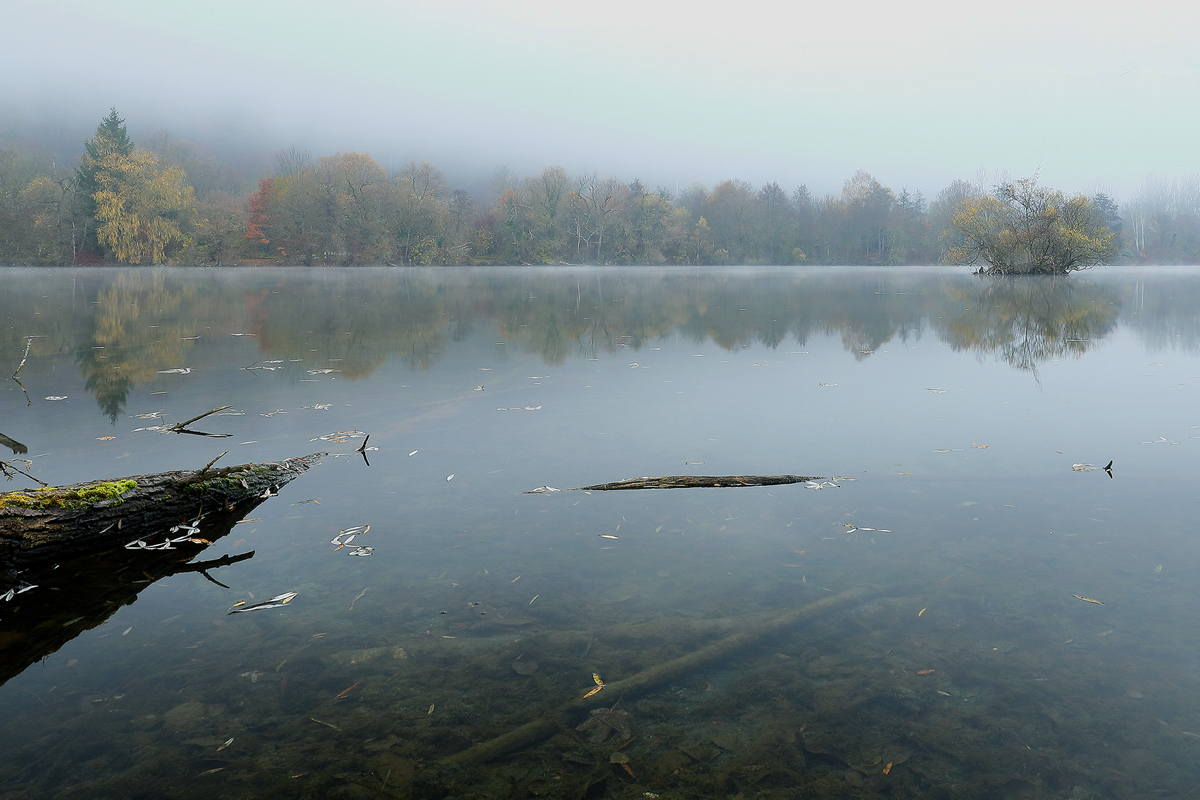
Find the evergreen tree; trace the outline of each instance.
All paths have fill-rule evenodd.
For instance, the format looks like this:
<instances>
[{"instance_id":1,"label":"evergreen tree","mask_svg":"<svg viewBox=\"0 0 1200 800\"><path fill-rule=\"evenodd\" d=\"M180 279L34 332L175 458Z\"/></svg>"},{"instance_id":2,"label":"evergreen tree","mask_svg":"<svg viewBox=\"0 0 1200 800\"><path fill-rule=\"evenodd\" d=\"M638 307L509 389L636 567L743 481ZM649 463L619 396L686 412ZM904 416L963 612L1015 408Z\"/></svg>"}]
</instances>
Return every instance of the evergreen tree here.
<instances>
[{"instance_id":1,"label":"evergreen tree","mask_svg":"<svg viewBox=\"0 0 1200 800\"><path fill-rule=\"evenodd\" d=\"M94 137L85 142L85 150L75 174L75 192L77 212L82 221L83 233L81 248L90 248L99 251L101 246L97 239L95 220L97 208L96 193L101 190L105 158L115 153L126 158L132 154L134 146L127 133L125 122L112 107L109 113L98 126Z\"/></svg>"}]
</instances>

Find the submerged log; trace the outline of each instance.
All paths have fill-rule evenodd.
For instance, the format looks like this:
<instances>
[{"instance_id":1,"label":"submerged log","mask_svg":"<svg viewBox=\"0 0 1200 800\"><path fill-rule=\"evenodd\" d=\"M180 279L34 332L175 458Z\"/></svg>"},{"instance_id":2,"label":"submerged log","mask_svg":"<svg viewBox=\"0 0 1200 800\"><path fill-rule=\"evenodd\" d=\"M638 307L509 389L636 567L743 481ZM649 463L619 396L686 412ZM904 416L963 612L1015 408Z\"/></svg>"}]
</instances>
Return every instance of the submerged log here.
<instances>
[{"instance_id":1,"label":"submerged log","mask_svg":"<svg viewBox=\"0 0 1200 800\"><path fill-rule=\"evenodd\" d=\"M152 537L163 538L171 527L197 519L211 512L231 510L238 505L256 505L307 470L312 461L325 454L319 453L272 463L250 464L217 469L183 470L55 487L23 490L0 494L0 564L18 568L74 556Z\"/></svg>"},{"instance_id":2,"label":"submerged log","mask_svg":"<svg viewBox=\"0 0 1200 800\"><path fill-rule=\"evenodd\" d=\"M814 618L827 611L881 594L883 590L873 586L861 586L794 609L779 612L747 628L680 657L648 668L638 674L605 683L603 693L592 692L554 708L539 718L517 727L501 735L444 758L438 763L444 767L464 767L494 759L537 742L566 727L571 728L581 712L612 703L612 698L637 697L658 686L691 675L711 664L735 657L768 636Z\"/></svg>"},{"instance_id":3,"label":"submerged log","mask_svg":"<svg viewBox=\"0 0 1200 800\"><path fill-rule=\"evenodd\" d=\"M642 489L735 487L740 486L768 486L822 481L827 479L821 477L794 475L752 475L748 476L676 476L632 478L613 482L578 487L574 490L606 491L611 490Z\"/></svg>"}]
</instances>

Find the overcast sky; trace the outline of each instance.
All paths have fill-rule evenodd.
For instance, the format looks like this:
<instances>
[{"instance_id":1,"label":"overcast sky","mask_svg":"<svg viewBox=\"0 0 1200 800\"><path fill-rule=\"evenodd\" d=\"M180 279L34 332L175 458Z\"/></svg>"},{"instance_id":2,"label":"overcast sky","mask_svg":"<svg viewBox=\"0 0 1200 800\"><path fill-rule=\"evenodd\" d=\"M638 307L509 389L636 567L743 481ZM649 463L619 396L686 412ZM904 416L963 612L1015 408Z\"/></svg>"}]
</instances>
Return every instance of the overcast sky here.
<instances>
[{"instance_id":1,"label":"overcast sky","mask_svg":"<svg viewBox=\"0 0 1200 800\"><path fill-rule=\"evenodd\" d=\"M239 138L275 150L293 143L318 155L342 151L369 152L386 167L426 159L455 177L484 176L503 163L522 177L552 165L673 188L737 178L836 193L856 169L865 169L891 188L921 189L929 198L954 178L1031 175L1038 170L1044 183L1072 191L1104 190L1128 199L1148 176L1174 177L1200 173L1200 7L1174 0L1133 3L1020 0L1005 3L837 2L609 0L583 3L566 0L286 0L202 0L188 4L150 0L14 0L3 13L0 106L19 109L9 120L80 119L86 137L112 105L126 117L132 134L166 128L175 136L207 143Z\"/></svg>"}]
</instances>

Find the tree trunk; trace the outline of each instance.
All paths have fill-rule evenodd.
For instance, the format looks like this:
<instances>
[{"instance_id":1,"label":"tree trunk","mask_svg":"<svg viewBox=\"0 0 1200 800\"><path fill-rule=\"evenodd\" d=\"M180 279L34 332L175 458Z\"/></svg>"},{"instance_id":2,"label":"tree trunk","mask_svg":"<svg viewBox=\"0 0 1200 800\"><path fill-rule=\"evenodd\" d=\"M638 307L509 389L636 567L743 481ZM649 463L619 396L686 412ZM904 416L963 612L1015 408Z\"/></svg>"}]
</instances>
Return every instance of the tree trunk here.
<instances>
[{"instance_id":1,"label":"tree trunk","mask_svg":"<svg viewBox=\"0 0 1200 800\"><path fill-rule=\"evenodd\" d=\"M66 486L18 491L0 495L0 564L24 566L52 560L61 560L87 552L142 540L164 540L172 527L186 522L201 526L197 536L206 538L200 518L211 512L232 510L236 505L261 502L308 469L310 462L325 454L319 453L274 463L252 464L217 469L185 470L138 476L112 481L97 481Z\"/></svg>"}]
</instances>

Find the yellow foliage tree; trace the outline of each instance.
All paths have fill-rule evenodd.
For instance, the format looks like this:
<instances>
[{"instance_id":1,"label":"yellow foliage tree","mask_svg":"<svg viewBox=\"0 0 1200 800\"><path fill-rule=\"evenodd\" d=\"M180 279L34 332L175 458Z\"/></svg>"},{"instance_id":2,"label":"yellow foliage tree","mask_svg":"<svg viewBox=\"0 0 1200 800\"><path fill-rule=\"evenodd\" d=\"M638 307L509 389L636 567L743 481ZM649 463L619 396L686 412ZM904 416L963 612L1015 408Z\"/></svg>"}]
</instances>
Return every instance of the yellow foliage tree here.
<instances>
[{"instance_id":1,"label":"yellow foliage tree","mask_svg":"<svg viewBox=\"0 0 1200 800\"><path fill-rule=\"evenodd\" d=\"M94 196L96 203L97 236L101 243L112 249L118 261L125 263L164 263L168 248L187 242L181 225L186 225L194 212L194 192L181 168L163 165L152 152L136 147L130 154L108 153L100 160L96 177L99 188Z\"/></svg>"},{"instance_id":2,"label":"yellow foliage tree","mask_svg":"<svg viewBox=\"0 0 1200 800\"><path fill-rule=\"evenodd\" d=\"M987 264L978 271L988 274L1063 274L1108 262L1116 255L1115 234L1105 225L1102 212L1094 202L1083 195L1067 196L1058 191L1037 186L1036 179L1023 179L1002 184L990 195L962 199L952 219L948 235L952 243L943 259L950 264Z\"/></svg>"}]
</instances>

